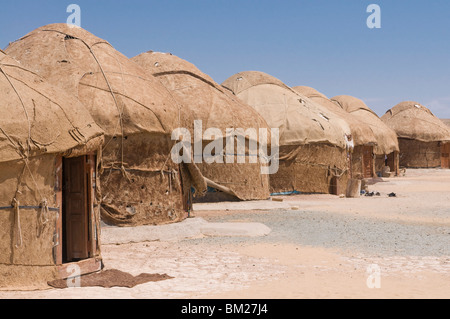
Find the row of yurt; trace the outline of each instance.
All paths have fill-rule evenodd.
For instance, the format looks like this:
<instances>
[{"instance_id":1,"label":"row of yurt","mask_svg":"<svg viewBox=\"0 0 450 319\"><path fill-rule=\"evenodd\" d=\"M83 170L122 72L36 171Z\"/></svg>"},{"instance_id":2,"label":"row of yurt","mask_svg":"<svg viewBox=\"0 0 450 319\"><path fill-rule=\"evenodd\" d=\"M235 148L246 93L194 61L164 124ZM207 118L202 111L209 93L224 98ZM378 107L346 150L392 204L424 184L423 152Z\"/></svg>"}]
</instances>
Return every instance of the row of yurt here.
<instances>
[{"instance_id":1,"label":"row of yurt","mask_svg":"<svg viewBox=\"0 0 450 319\"><path fill-rule=\"evenodd\" d=\"M100 243L101 222L119 227L179 222L188 217L194 201L244 200L266 199L272 194L313 193L344 194L349 180L371 177L386 166L397 173L399 148L396 132L402 140L421 140L414 136L402 136L389 119L384 123L360 100L345 95L330 99L309 87L291 88L273 76L260 72L244 72L236 74L220 85L193 65L171 54L148 52L129 60L107 42L80 28L64 24L53 24L36 29L8 46L0 55L1 112L5 115L0 120L0 209L2 249L0 257L0 286L44 281L67 276L68 267L76 263L83 273L98 271L102 266ZM280 159L275 174L267 174L267 162L260 157ZM449 138L439 136L438 144L443 155ZM279 141L273 145L272 129L279 129ZM250 134L251 129L258 133L265 129L265 136ZM400 149L400 161L409 156ZM405 113L391 109L390 114ZM268 154L261 154L263 144Z\"/></svg>"},{"instance_id":2,"label":"row of yurt","mask_svg":"<svg viewBox=\"0 0 450 319\"><path fill-rule=\"evenodd\" d=\"M263 72L249 71L235 74L221 84L245 103L253 107L266 120L270 127L279 129L279 168L276 173L270 175L270 189L272 194L307 193L329 193L340 194L344 193L349 175L348 171L349 165L347 156L348 146L346 136L350 135L350 130L346 122L339 116L312 101L302 94L293 90L278 79Z\"/></svg>"},{"instance_id":3,"label":"row of yurt","mask_svg":"<svg viewBox=\"0 0 450 319\"><path fill-rule=\"evenodd\" d=\"M39 28L13 43L6 49L7 53L16 59L23 65L79 99L89 111L95 121L105 131L105 141L103 145L99 168L102 197L100 203L102 220L110 224L125 226L131 226L147 224L160 224L183 220L189 207L189 193L193 184L201 184L196 177L195 167L175 164L170 160L172 147L175 142L171 140L172 131L179 126L180 111L176 102L166 88L157 80L116 50L107 42L80 28L63 24L55 24Z\"/></svg>"},{"instance_id":4,"label":"row of yurt","mask_svg":"<svg viewBox=\"0 0 450 319\"><path fill-rule=\"evenodd\" d=\"M413 101L406 101L396 105L385 113L381 119L391 128L395 131L398 137L400 149L400 165L404 167L415 168L433 168L437 167L450 168L449 158L450 148L450 128L427 108L421 104Z\"/></svg>"},{"instance_id":5,"label":"row of yurt","mask_svg":"<svg viewBox=\"0 0 450 319\"><path fill-rule=\"evenodd\" d=\"M0 105L1 109L0 128L0 287L17 286L27 287L36 283L67 276L67 265L79 261L80 274L101 269L101 258L99 238L100 217L98 206L101 198L95 187L98 182L97 171L97 163L104 139L103 132L93 119L87 110L76 98L49 84L42 78L27 69L0 50Z\"/></svg>"},{"instance_id":6,"label":"row of yurt","mask_svg":"<svg viewBox=\"0 0 450 319\"><path fill-rule=\"evenodd\" d=\"M63 24L55 24L39 28L9 45L2 74L11 88L2 90L2 104L16 94L15 104L2 105L2 113L17 115L8 108L22 109L28 125L6 118L1 119L6 123L0 127L3 139L1 163L9 173L1 175L0 186L11 191L3 194L2 210L11 212L3 216L1 237L6 248L0 263L7 275L3 276L0 286L8 285L8 281L18 283L18 273L25 274L22 267L33 266L44 271L28 276L28 282L39 281L36 276L46 279L63 277L68 266L75 261L82 266L82 273L96 271L101 267L100 240L100 221L117 226L131 226L177 222L187 217L194 201L209 193L211 200L232 199L244 200L269 198L268 175L261 174L262 162L252 160L249 148L251 137L245 135L245 128L269 129L263 118L253 109L243 103L192 65L171 55L142 56L134 62L117 51L107 42L80 28ZM173 160L173 147L179 140L172 135L176 128L187 127L194 136L193 123L197 118L203 122L200 131L202 138L208 135L200 149L208 148L214 158L229 158L230 149L222 147L232 141L231 154L235 163L229 165L219 160L209 165L194 161L178 163ZM166 71L158 72L145 65L145 60L154 60ZM233 143L244 138L243 150ZM12 71L27 73L23 80ZM39 240L33 237L32 227L36 228ZM29 97L34 89L38 97ZM245 158L244 162L238 162L236 157ZM65 130L65 121L72 126ZM35 214L36 220L27 216ZM61 110L53 111L57 105Z\"/></svg>"},{"instance_id":7,"label":"row of yurt","mask_svg":"<svg viewBox=\"0 0 450 319\"><path fill-rule=\"evenodd\" d=\"M0 121L0 164L2 173L0 177L1 197L1 224L2 253L0 257L0 287L27 285L69 276L68 270L76 263L80 274L97 271L102 268L100 248L101 221L121 226L168 223L183 220L192 206L191 189L196 189L200 193L206 192L206 182L195 163L176 164L170 160L172 145L178 141L171 139L171 132L180 125L181 110L169 91L156 79L116 50L107 42L82 29L62 24L41 27L11 44L1 56L1 106L3 115Z\"/></svg>"},{"instance_id":8,"label":"row of yurt","mask_svg":"<svg viewBox=\"0 0 450 319\"><path fill-rule=\"evenodd\" d=\"M377 144L377 138L369 125L353 114L342 108L338 103L334 102L318 91L310 87L304 86L299 86L292 88L295 90L307 96L312 100L344 118L349 125L352 134L348 138L351 142L354 145L349 154L350 168L350 176L355 179L372 177L374 164L373 159L374 148Z\"/></svg>"},{"instance_id":9,"label":"row of yurt","mask_svg":"<svg viewBox=\"0 0 450 319\"><path fill-rule=\"evenodd\" d=\"M362 123L366 124L372 131L376 139L376 144L371 151L366 148L362 148L363 177L372 177L376 174L382 172L385 166L389 167L391 172L398 174L399 169L398 160L399 148L397 136L394 130L391 129L383 123L376 113L372 110L361 100L355 97L344 95L332 97L331 100L336 103L346 111L354 116ZM370 159L371 155L374 159Z\"/></svg>"}]
</instances>

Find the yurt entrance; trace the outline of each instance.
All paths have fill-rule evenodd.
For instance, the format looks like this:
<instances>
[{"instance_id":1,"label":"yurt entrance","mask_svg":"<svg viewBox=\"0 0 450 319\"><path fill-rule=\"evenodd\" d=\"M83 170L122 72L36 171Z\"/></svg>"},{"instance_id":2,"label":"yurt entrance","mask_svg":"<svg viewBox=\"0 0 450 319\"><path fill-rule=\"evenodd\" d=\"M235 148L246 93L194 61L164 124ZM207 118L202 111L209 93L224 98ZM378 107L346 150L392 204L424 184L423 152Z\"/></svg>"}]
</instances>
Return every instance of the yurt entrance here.
<instances>
[{"instance_id":1,"label":"yurt entrance","mask_svg":"<svg viewBox=\"0 0 450 319\"><path fill-rule=\"evenodd\" d=\"M388 166L390 168L390 172L392 172L397 176L399 172L399 152L395 151L387 155L386 166Z\"/></svg>"},{"instance_id":2,"label":"yurt entrance","mask_svg":"<svg viewBox=\"0 0 450 319\"><path fill-rule=\"evenodd\" d=\"M441 144L441 168L446 169L450 169L450 143L444 143L446 144Z\"/></svg>"},{"instance_id":3,"label":"yurt entrance","mask_svg":"<svg viewBox=\"0 0 450 319\"><path fill-rule=\"evenodd\" d=\"M363 176L363 178L368 178L373 177L374 167L374 163L373 156L372 152L373 148L372 146L363 146L362 153Z\"/></svg>"},{"instance_id":4,"label":"yurt entrance","mask_svg":"<svg viewBox=\"0 0 450 319\"><path fill-rule=\"evenodd\" d=\"M63 208L63 235L62 239L63 245L63 262L71 262L89 258L90 252L89 227L90 203L92 199L92 195L89 191L91 188L90 182L93 178L90 178L89 156L84 156L73 158L63 158L63 188L62 192Z\"/></svg>"},{"instance_id":5,"label":"yurt entrance","mask_svg":"<svg viewBox=\"0 0 450 319\"><path fill-rule=\"evenodd\" d=\"M57 183L58 193L58 200L62 211L58 220L58 232L59 242L56 253L56 263L63 266L70 263L83 261L79 268L86 267L92 270L98 267L98 262L93 258L96 254L96 234L93 209L95 184L95 173L96 155L87 155L83 156L70 158L59 158L57 165L58 178L59 182ZM81 269L83 274L85 269ZM64 266L60 271L64 270Z\"/></svg>"}]
</instances>

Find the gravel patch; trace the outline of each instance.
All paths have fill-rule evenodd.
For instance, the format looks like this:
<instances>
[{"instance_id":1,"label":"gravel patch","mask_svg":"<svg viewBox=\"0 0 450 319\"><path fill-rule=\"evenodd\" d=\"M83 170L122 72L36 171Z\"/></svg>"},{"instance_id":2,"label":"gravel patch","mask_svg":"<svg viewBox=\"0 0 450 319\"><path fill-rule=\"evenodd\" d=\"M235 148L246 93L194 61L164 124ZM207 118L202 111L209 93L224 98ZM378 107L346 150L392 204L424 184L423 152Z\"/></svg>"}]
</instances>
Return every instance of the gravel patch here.
<instances>
[{"instance_id":1,"label":"gravel patch","mask_svg":"<svg viewBox=\"0 0 450 319\"><path fill-rule=\"evenodd\" d=\"M391 256L395 255L432 256L450 256L450 227L444 227L401 222L348 215L339 215L326 212L308 211L277 210L264 213L247 213L229 214L222 216L208 217L209 221L218 223L236 220L246 220L261 223L269 227L272 231L264 237L252 238L203 238L204 241L228 243L240 243L244 242L253 243L263 242L272 243L280 242L311 246L331 248L338 248L345 251L357 252L369 255L384 255Z\"/></svg>"}]
</instances>

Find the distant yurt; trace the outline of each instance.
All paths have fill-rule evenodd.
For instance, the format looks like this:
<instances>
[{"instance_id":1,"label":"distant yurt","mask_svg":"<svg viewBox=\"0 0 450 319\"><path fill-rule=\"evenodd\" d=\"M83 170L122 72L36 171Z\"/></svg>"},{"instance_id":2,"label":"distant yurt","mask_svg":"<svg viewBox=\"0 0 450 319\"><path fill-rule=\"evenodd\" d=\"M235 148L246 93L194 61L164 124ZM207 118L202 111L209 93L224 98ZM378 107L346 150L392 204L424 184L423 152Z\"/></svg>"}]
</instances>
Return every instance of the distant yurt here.
<instances>
[{"instance_id":1,"label":"distant yurt","mask_svg":"<svg viewBox=\"0 0 450 319\"><path fill-rule=\"evenodd\" d=\"M279 145L279 169L277 173L270 175L271 194L304 193L322 193L343 194L346 190L348 175L347 149L346 134L350 134L350 130L347 124L335 114L313 102L303 95L293 90L278 79L263 72L251 71L236 74L227 79L222 85L227 88L245 103L253 107L267 122L270 127L279 129L280 138Z\"/></svg>"},{"instance_id":2,"label":"distant yurt","mask_svg":"<svg viewBox=\"0 0 450 319\"><path fill-rule=\"evenodd\" d=\"M344 95L331 98L331 100L339 105L346 111L350 113L362 123L367 124L371 129L376 138L377 142L373 149L372 154L369 154L369 148L362 148L362 153L364 174L364 178L375 177L376 175L388 177L392 175L398 175L399 169L399 148L397 136L395 131L386 126L376 113L372 110L361 100L355 97Z\"/></svg>"},{"instance_id":3,"label":"distant yurt","mask_svg":"<svg viewBox=\"0 0 450 319\"><path fill-rule=\"evenodd\" d=\"M83 29L65 24L54 24L39 28L13 43L7 49L8 53L30 69L77 97L88 109L96 122L105 132L105 142L102 149L100 176L102 192L101 211L102 220L108 224L123 226L130 226L178 222L186 218L191 205L191 185L201 190L206 188L199 172L193 165L175 164L171 159L171 150L176 141L171 141L171 133L179 124L179 109L169 91L156 79L111 46L108 42L97 37Z\"/></svg>"},{"instance_id":4,"label":"distant yurt","mask_svg":"<svg viewBox=\"0 0 450 319\"><path fill-rule=\"evenodd\" d=\"M101 256L99 238L100 217L98 205L102 195L97 187L97 162L103 139L103 131L97 126L87 110L77 99L61 90L48 84L44 79L31 72L0 50L0 243L0 288L15 287L32 287L36 285L46 285L47 281L68 277L67 266L76 264L80 269L80 274L101 270Z\"/></svg>"},{"instance_id":5,"label":"distant yurt","mask_svg":"<svg viewBox=\"0 0 450 319\"><path fill-rule=\"evenodd\" d=\"M449 168L450 138L450 128L446 125L427 108L421 104L413 101L406 101L398 104L386 112L381 118L385 124L397 133L400 147L400 165L409 168L431 168L436 167Z\"/></svg>"},{"instance_id":6,"label":"distant yurt","mask_svg":"<svg viewBox=\"0 0 450 319\"><path fill-rule=\"evenodd\" d=\"M343 118L348 124L351 131L351 136L347 138L353 143L353 148L349 150L350 164L350 174L352 178L358 179L373 176L373 170L370 168L373 161L373 149L377 143L377 140L370 126L342 108L336 103L332 101L322 93L313 88L305 86L298 86L293 88L293 89L333 112Z\"/></svg>"},{"instance_id":7,"label":"distant yurt","mask_svg":"<svg viewBox=\"0 0 450 319\"><path fill-rule=\"evenodd\" d=\"M195 155L197 165L208 182L209 191L206 196L202 197L198 201L236 200L253 200L266 199L270 196L268 175L261 173L262 164L258 157L251 158L249 157L257 154L248 149L253 141L259 150L258 136L244 136L245 150L244 157L239 164L236 155L232 163L226 160L228 141L234 141L234 138L230 140L230 135L239 135L238 129L248 130L253 129L258 135L259 129L269 130L267 123L253 108L243 103L227 90L219 85L211 78L189 62L169 53L162 53L149 51L131 59L159 79L171 92L183 110L182 127L189 129L194 144L194 121L201 121L200 133L202 138L202 146L199 160ZM210 154L208 146L218 142L219 148L214 150L214 154ZM220 136L204 134L212 129L220 131ZM238 154L236 142L233 148L234 154ZM219 158L206 158L209 156L214 157L219 154ZM213 164L209 162L217 159Z\"/></svg>"}]
</instances>

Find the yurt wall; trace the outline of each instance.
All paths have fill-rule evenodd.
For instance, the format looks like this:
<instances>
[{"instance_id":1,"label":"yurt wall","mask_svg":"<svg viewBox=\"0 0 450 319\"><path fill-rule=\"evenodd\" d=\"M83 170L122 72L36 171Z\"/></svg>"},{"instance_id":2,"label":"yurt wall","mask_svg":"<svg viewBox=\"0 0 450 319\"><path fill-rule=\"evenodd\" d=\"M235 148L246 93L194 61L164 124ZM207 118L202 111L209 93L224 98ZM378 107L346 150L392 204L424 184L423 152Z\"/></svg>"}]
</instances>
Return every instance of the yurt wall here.
<instances>
[{"instance_id":1,"label":"yurt wall","mask_svg":"<svg viewBox=\"0 0 450 319\"><path fill-rule=\"evenodd\" d=\"M269 130L267 123L254 109L240 101L228 91L215 82L191 63L169 53L163 53L149 51L131 59L159 79L172 94L177 101L181 110L181 117L182 127L189 129L194 143L194 121L201 121L202 125L201 130L202 138L206 130L216 129L221 131L221 135L204 138L202 151L206 149L211 142L219 142L224 148L214 150L215 154L222 153L221 163L207 163L205 158L200 160L197 165L206 179L210 190L204 197L194 198L198 201L237 200L252 200L265 199L269 197L269 188L268 175L261 174L261 168L262 164L259 157L249 158L258 154L250 154L249 145L254 141L259 149L259 143L257 135L253 141L249 136L245 136L245 150L243 163L238 163L236 156L232 164L226 160L228 136L227 129L252 129L259 134L259 129ZM237 141L233 154L238 154Z\"/></svg>"},{"instance_id":2,"label":"yurt wall","mask_svg":"<svg viewBox=\"0 0 450 319\"><path fill-rule=\"evenodd\" d=\"M400 152L400 166L408 168L436 168L441 166L441 147L439 142L425 142L421 141L402 138L399 138Z\"/></svg>"},{"instance_id":3,"label":"yurt wall","mask_svg":"<svg viewBox=\"0 0 450 319\"><path fill-rule=\"evenodd\" d=\"M290 193L294 192L313 193L330 193L330 190L339 194L344 193L348 177L347 145L345 135L350 133L350 129L344 120L335 114L311 101L305 96L293 90L277 79L262 72L251 71L236 74L225 81L222 85L234 93L237 97L257 110L265 119L271 128L280 128L280 166L278 172L270 176L271 193Z\"/></svg>"},{"instance_id":4,"label":"yurt wall","mask_svg":"<svg viewBox=\"0 0 450 319\"><path fill-rule=\"evenodd\" d=\"M369 108L361 99L346 95L342 95L331 98L331 99L345 110L353 115L363 123L367 124L373 132L374 135L377 141L373 148L372 154L370 155L368 149L362 149L362 155L364 166L364 177L373 177L377 175L382 175L386 163L392 165L392 167L388 166L393 175L398 175L398 169L396 152L399 152L399 146L396 132L383 123L383 122L374 111ZM369 156L372 156L372 168L372 172L369 176ZM392 159L388 161L385 161L386 157L391 157Z\"/></svg>"}]
</instances>

